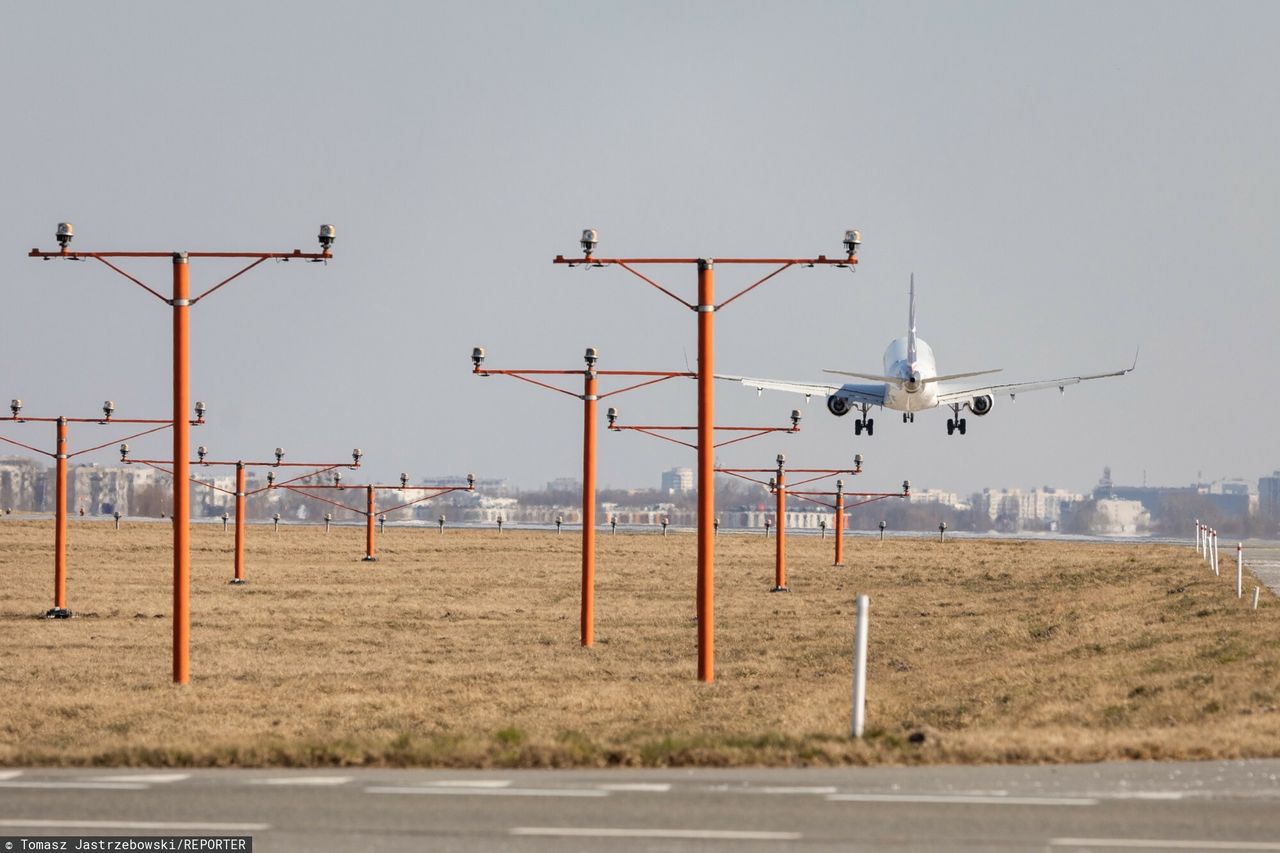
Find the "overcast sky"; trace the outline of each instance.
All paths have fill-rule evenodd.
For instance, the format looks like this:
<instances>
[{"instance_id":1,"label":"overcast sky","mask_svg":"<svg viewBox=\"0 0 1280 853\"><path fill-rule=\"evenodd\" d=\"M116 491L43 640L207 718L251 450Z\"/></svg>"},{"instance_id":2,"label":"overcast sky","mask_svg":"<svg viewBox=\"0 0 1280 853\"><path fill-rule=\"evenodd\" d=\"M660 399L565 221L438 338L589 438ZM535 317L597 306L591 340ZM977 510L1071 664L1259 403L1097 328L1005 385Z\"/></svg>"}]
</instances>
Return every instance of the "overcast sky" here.
<instances>
[{"instance_id":1,"label":"overcast sky","mask_svg":"<svg viewBox=\"0 0 1280 853\"><path fill-rule=\"evenodd\" d=\"M194 434L218 456L256 458L283 444L292 460L344 458L358 444L376 478L474 472L528 487L581 472L581 403L508 379L471 376L470 347L486 345L491 367L579 368L584 347L599 346L604 369L681 369L696 358L695 315L620 270L552 267L556 253L574 254L582 227L599 228L602 254L617 256L801 256L839 253L844 228L862 230L860 270L791 269L717 316L717 370L817 382L823 367L878 372L885 343L905 331L908 275L917 275L920 335L932 344L942 373L1002 367L1007 382L1126 367L1141 343L1139 371L1126 378L1003 399L962 438L946 436L944 409L903 425L897 412L878 412L874 438L853 437L852 418L831 418L821 401L721 385L718 422L780 424L795 404L806 411L802 434L735 445L724 464L764 467L782 450L796 467L846 466L855 451L867 457L862 487L1056 486L1086 491L1109 463L1118 482L1165 484L1260 475L1278 468L1276 375L1280 209L1279 5L1141 3L335 3L24 3L6 7L0 47L4 185L0 216L0 395L24 397L29 415L91 416L109 396L122 416L165 417L171 402L169 309L102 265L28 260L30 247L53 248L55 223L72 221L80 250L314 250L318 224L332 221L339 235L331 265L266 264L193 309L192 395L209 402L209 424ZM661 469L694 463L693 452L634 434L601 435L600 484L656 487ZM630 423L694 423L694 387L685 382L612 400ZM128 271L167 292L172 266L166 260L130 263ZM693 300L693 269L655 269L663 284ZM214 283L235 270L210 261L192 263L193 288ZM749 283L750 269L719 269L721 296ZM82 446L112 437L92 426L71 435ZM10 425L3 434L47 444L48 436Z\"/></svg>"}]
</instances>

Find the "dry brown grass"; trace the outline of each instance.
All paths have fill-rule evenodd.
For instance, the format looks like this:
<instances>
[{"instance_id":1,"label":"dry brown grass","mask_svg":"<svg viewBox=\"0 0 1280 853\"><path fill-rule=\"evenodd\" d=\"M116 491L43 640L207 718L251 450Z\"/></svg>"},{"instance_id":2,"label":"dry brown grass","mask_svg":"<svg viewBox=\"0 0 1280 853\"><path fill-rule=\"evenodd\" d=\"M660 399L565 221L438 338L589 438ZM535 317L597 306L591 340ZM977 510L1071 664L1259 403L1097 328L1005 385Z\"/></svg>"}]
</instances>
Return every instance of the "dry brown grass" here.
<instances>
[{"instance_id":1,"label":"dry brown grass","mask_svg":"<svg viewBox=\"0 0 1280 853\"><path fill-rule=\"evenodd\" d=\"M641 535L600 536L596 647L578 646L578 537L551 533L390 529L379 540L381 563L363 564L359 529L251 528L248 587L229 587L231 537L204 525L193 533L192 682L182 689L170 684L170 532L161 525L73 522L69 601L78 618L60 623L33 618L50 605L52 525L6 520L0 524L0 763L184 765L607 765L982 762L1255 757L1280 755L1280 606L1266 593L1257 612L1236 599L1229 578L1214 578L1189 548L993 541L851 541L848 569L830 567L831 540L790 539L790 594L772 594L772 539L728 534L718 541L716 684L695 682L694 537ZM855 594L871 595L868 738L849 741L850 643Z\"/></svg>"}]
</instances>

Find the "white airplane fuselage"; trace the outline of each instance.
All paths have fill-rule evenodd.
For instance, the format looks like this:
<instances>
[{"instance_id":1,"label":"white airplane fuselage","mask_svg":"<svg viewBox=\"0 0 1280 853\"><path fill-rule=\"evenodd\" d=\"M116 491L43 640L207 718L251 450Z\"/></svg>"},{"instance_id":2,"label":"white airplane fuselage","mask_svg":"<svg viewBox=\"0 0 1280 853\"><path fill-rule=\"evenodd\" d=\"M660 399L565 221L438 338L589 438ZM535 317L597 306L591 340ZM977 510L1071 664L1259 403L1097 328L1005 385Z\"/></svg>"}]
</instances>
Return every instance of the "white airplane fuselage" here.
<instances>
[{"instance_id":1,"label":"white airplane fuselage","mask_svg":"<svg viewBox=\"0 0 1280 853\"><path fill-rule=\"evenodd\" d=\"M920 338L915 338L915 361L910 360L910 339L906 336L892 340L885 350L883 360L884 376L902 378L902 384L885 383L885 398L884 407L905 412L918 412L938 406L937 383L926 381L938 375L932 348Z\"/></svg>"}]
</instances>

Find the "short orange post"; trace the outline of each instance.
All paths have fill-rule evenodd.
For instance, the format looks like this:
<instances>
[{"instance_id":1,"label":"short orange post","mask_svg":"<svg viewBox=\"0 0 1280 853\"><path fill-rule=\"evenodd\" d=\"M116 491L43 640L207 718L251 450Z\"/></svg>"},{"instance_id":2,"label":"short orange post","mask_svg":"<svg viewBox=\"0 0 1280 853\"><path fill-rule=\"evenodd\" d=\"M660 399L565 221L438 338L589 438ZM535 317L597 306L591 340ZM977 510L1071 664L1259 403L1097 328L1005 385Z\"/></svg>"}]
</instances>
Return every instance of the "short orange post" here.
<instances>
[{"instance_id":1,"label":"short orange post","mask_svg":"<svg viewBox=\"0 0 1280 853\"><path fill-rule=\"evenodd\" d=\"M362 560L368 562L376 561L375 550L375 523L376 517L375 488L372 484L367 487L366 532L366 554Z\"/></svg>"},{"instance_id":2,"label":"short orange post","mask_svg":"<svg viewBox=\"0 0 1280 853\"><path fill-rule=\"evenodd\" d=\"M246 488L246 474L244 462L239 460L236 464L235 504L235 519L236 523L235 534L234 575L229 584L236 585L245 584L244 569L245 558L244 553L245 540Z\"/></svg>"},{"instance_id":3,"label":"short orange post","mask_svg":"<svg viewBox=\"0 0 1280 853\"><path fill-rule=\"evenodd\" d=\"M67 507L67 491L68 441L67 418L59 417L56 422L56 442L55 531L55 567L54 606L46 614L46 618L68 618L72 615L66 605L66 557L68 526Z\"/></svg>"},{"instance_id":4,"label":"short orange post","mask_svg":"<svg viewBox=\"0 0 1280 853\"><path fill-rule=\"evenodd\" d=\"M596 501L596 474L598 381L595 364L598 357L596 348L589 348L586 352L587 369L584 374L584 429L582 535L582 580L580 642L583 647L593 646L594 624L594 604Z\"/></svg>"},{"instance_id":5,"label":"short orange post","mask_svg":"<svg viewBox=\"0 0 1280 853\"><path fill-rule=\"evenodd\" d=\"M843 487L843 481L838 479L836 484L835 515L834 521L835 527L835 556L834 565L841 568L844 564L843 559L844 504Z\"/></svg>"},{"instance_id":6,"label":"short orange post","mask_svg":"<svg viewBox=\"0 0 1280 853\"><path fill-rule=\"evenodd\" d=\"M775 547L776 551L775 568L775 587L770 591L775 592L789 592L786 582L785 523L785 509L786 495L784 471L785 455L778 454L775 481L777 528Z\"/></svg>"}]
</instances>

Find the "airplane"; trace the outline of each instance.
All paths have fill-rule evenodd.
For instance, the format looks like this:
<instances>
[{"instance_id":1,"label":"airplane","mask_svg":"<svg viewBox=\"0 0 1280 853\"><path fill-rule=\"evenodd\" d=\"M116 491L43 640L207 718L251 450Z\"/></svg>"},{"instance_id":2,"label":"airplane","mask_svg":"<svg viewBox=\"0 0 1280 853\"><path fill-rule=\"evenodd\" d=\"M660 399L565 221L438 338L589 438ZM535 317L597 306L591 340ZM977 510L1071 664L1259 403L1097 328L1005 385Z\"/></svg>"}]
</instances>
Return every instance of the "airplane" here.
<instances>
[{"instance_id":1,"label":"airplane","mask_svg":"<svg viewBox=\"0 0 1280 853\"><path fill-rule=\"evenodd\" d=\"M980 417L991 413L996 396L1007 395L1014 400L1015 394L1057 387L1063 393L1066 386L1095 379L1123 376L1136 369L1137 354L1131 367L1116 371L1047 380L997 385L956 381L999 373L1000 369L938 375L933 351L928 344L917 336L914 279L911 275L907 336L894 339L884 351L882 374L873 374L827 369L823 372L872 381L876 384L813 384L717 374L718 379L735 381L761 392L767 389L825 397L829 411L839 418L856 409L861 413L854 425L856 435L873 435L875 420L867 416L873 406L901 411L904 423L913 422L917 412L941 406L949 407L954 415L947 420L947 435L966 434L968 420L960 415L963 408Z\"/></svg>"}]
</instances>

